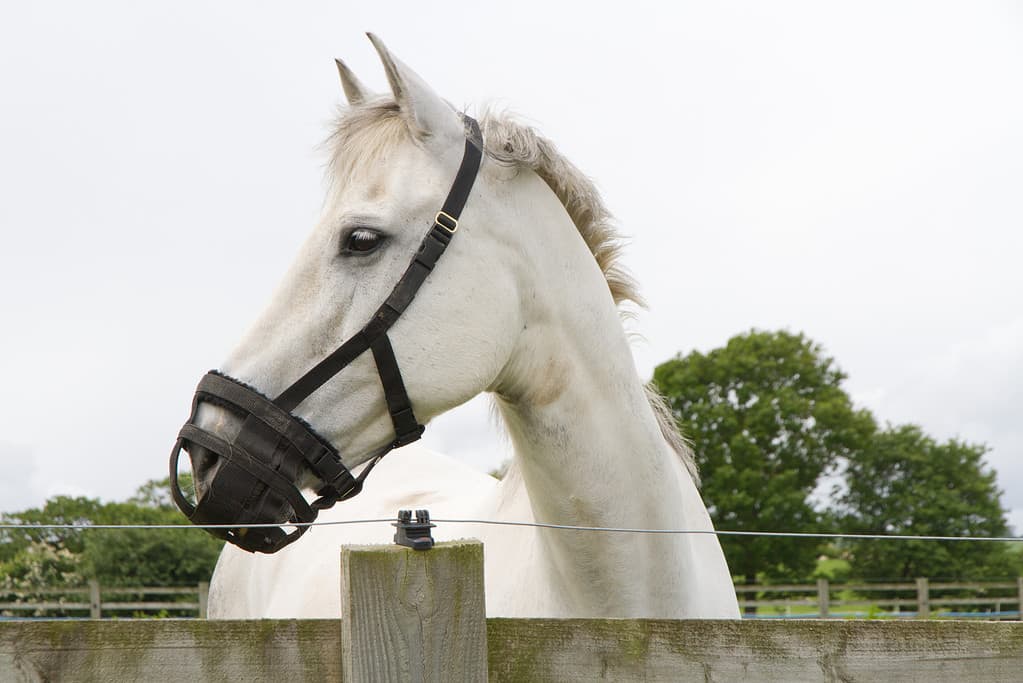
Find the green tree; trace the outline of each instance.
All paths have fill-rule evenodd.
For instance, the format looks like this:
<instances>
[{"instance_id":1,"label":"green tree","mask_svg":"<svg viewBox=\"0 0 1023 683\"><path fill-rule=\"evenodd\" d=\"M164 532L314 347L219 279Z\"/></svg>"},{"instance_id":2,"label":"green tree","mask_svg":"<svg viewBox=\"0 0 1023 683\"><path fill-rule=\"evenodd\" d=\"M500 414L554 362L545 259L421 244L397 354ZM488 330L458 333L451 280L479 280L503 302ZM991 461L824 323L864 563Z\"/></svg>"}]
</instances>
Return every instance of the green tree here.
<instances>
[{"instance_id":1,"label":"green tree","mask_svg":"<svg viewBox=\"0 0 1023 683\"><path fill-rule=\"evenodd\" d=\"M189 527L178 529L32 529L2 530L0 537L0 585L22 589L79 582L92 577L107 585L159 586L192 584L209 579L223 543L200 530ZM128 501L107 503L91 498L59 496L47 500L44 506L1 516L5 523L101 525L106 524L187 525L187 521L170 501L168 479L145 482ZM191 483L187 479L181 483L186 490Z\"/></svg>"},{"instance_id":2,"label":"green tree","mask_svg":"<svg viewBox=\"0 0 1023 683\"><path fill-rule=\"evenodd\" d=\"M17 524L32 525L43 524L52 525L100 523L106 523L103 504L99 500L82 497L56 496L46 501L42 508L33 508L17 513L5 513L0 518L5 524ZM65 549L73 554L80 554L84 548L84 532L80 530L66 529L28 529L8 529L0 530L0 561L8 561L25 549L37 543L49 545L53 550Z\"/></svg>"},{"instance_id":3,"label":"green tree","mask_svg":"<svg viewBox=\"0 0 1023 683\"><path fill-rule=\"evenodd\" d=\"M703 479L702 495L717 529L768 531L818 531L825 516L815 505L811 496L822 476L832 471L836 463L861 448L876 427L869 412L855 410L841 384L845 376L819 346L800 334L754 331L731 338L725 347L673 359L655 368L654 380L693 446ZM780 537L725 537L720 538L732 572L753 584L760 572L767 578L791 579L808 577L814 569L819 543Z\"/></svg>"},{"instance_id":4,"label":"green tree","mask_svg":"<svg viewBox=\"0 0 1023 683\"><path fill-rule=\"evenodd\" d=\"M209 579L223 543L203 531L188 526L174 529L104 529L89 531L81 556L85 573L106 585L158 586L190 585ZM182 525L182 515L176 508L162 507L145 507L130 503L112 503L107 506L107 513L123 524L158 525Z\"/></svg>"},{"instance_id":5,"label":"green tree","mask_svg":"<svg viewBox=\"0 0 1023 683\"><path fill-rule=\"evenodd\" d=\"M878 432L868 447L849 461L845 476L846 490L838 500L847 528L864 533L991 537L1008 535L1009 530L996 481L996 473L984 464L985 446L955 440L939 443L913 425L902 425ZM1018 559L1005 544L984 542L862 540L850 544L852 573L862 578L907 579L918 577L948 578L958 580L1016 576Z\"/></svg>"},{"instance_id":6,"label":"green tree","mask_svg":"<svg viewBox=\"0 0 1023 683\"><path fill-rule=\"evenodd\" d=\"M0 561L0 595L6 591L25 590L42 587L77 586L85 581L79 572L81 565L80 558L64 548L57 548L47 543L35 541L30 543L8 560Z\"/></svg>"}]
</instances>

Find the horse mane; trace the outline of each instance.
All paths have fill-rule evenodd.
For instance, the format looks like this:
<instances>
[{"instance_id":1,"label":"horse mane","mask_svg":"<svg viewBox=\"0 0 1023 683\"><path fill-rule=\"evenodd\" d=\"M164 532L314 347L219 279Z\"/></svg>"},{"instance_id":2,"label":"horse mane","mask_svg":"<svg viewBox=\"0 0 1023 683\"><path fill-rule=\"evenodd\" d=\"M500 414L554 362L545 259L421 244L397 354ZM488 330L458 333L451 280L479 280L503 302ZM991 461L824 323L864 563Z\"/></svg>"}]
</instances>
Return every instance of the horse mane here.
<instances>
[{"instance_id":1,"label":"horse mane","mask_svg":"<svg viewBox=\"0 0 1023 683\"><path fill-rule=\"evenodd\" d=\"M624 248L624 240L592 180L561 154L553 143L535 130L506 113L487 108L479 118L486 155L498 163L532 170L548 185L563 205L604 275L610 293L619 310L631 303L640 307L646 306L635 280L620 263ZM342 109L327 143L330 155L329 174L332 182L351 175L353 170L408 137L409 133L396 102L389 99L377 99ZM677 453L695 482L699 485L699 478L691 447L679 430L677 423L663 396L650 384L646 384L646 395L666 443Z\"/></svg>"},{"instance_id":2,"label":"horse mane","mask_svg":"<svg viewBox=\"0 0 1023 683\"><path fill-rule=\"evenodd\" d=\"M562 155L551 141L541 136L535 129L520 122L506 113L487 109L480 118L487 155L500 163L514 165L532 170L545 181L561 202L590 250L604 275L615 303L620 306L628 301L642 307L645 303L639 294L636 282L620 263L624 249L624 241L614 224L612 215L605 205L593 181Z\"/></svg>"}]
</instances>

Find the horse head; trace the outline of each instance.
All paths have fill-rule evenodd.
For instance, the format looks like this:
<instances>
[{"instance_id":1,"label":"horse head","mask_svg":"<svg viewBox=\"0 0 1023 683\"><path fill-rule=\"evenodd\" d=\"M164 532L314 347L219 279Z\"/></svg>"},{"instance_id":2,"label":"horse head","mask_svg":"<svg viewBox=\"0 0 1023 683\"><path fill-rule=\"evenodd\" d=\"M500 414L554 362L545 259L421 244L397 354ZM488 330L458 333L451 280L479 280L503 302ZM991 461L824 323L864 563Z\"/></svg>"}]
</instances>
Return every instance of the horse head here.
<instances>
[{"instance_id":1,"label":"horse head","mask_svg":"<svg viewBox=\"0 0 1023 683\"><path fill-rule=\"evenodd\" d=\"M390 449L417 439L428 420L498 385L524 327L521 256L522 222L533 220L538 209L564 210L548 190L546 203L510 187L508 168L482 157L483 141L476 123L456 111L371 34L390 83L391 96L374 95L338 60L338 68L349 105L330 140L329 187L322 214L270 303L224 364L203 379L172 457L171 476L176 477L179 451L188 452L194 473L196 501L174 493L179 505L196 523L238 525L215 532L246 549L271 553L298 537L304 526L289 534L278 528L249 535L246 525L312 521L318 510L357 493L375 461ZM318 492L311 506L301 490ZM543 186L534 176L530 188Z\"/></svg>"}]
</instances>

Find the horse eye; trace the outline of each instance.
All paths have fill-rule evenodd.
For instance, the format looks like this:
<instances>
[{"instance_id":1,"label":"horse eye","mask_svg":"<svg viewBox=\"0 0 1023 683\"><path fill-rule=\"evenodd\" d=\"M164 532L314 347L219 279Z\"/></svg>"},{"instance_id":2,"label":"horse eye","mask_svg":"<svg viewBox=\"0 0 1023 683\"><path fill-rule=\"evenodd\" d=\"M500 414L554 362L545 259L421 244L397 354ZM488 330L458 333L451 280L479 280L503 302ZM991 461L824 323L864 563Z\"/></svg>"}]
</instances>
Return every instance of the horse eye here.
<instances>
[{"instance_id":1,"label":"horse eye","mask_svg":"<svg viewBox=\"0 0 1023 683\"><path fill-rule=\"evenodd\" d=\"M358 228L353 230L343 239L342 252L348 254L362 255L370 253L377 249L384 240L383 235L373 230L362 228Z\"/></svg>"}]
</instances>

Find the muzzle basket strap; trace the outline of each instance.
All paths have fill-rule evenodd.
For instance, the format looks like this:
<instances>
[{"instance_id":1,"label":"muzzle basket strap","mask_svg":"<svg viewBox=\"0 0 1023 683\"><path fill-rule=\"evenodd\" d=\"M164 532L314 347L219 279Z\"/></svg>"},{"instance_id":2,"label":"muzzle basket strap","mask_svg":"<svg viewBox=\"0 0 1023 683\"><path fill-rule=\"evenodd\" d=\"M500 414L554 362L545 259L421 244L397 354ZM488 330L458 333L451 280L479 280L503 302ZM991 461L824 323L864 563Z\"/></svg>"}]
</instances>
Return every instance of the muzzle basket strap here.
<instances>
[{"instance_id":1,"label":"muzzle basket strap","mask_svg":"<svg viewBox=\"0 0 1023 683\"><path fill-rule=\"evenodd\" d=\"M316 514L311 508L289 479L255 459L243 449L193 425L185 424L180 431L179 438L187 442L191 442L204 447L249 473L253 478L263 482L286 499L296 514L296 521L309 522L315 520ZM237 519L222 522L232 524L236 522L243 526ZM247 511L239 504L237 512L241 513ZM241 499L248 494L246 490L239 493Z\"/></svg>"},{"instance_id":2,"label":"muzzle basket strap","mask_svg":"<svg viewBox=\"0 0 1023 683\"><path fill-rule=\"evenodd\" d=\"M291 442L299 451L312 453L318 448L326 448L324 442L303 424L294 420L290 413L258 392L238 382L219 373L210 371L200 382L197 388L197 395L211 399L216 402L226 402L236 407L248 415L254 416Z\"/></svg>"}]
</instances>

